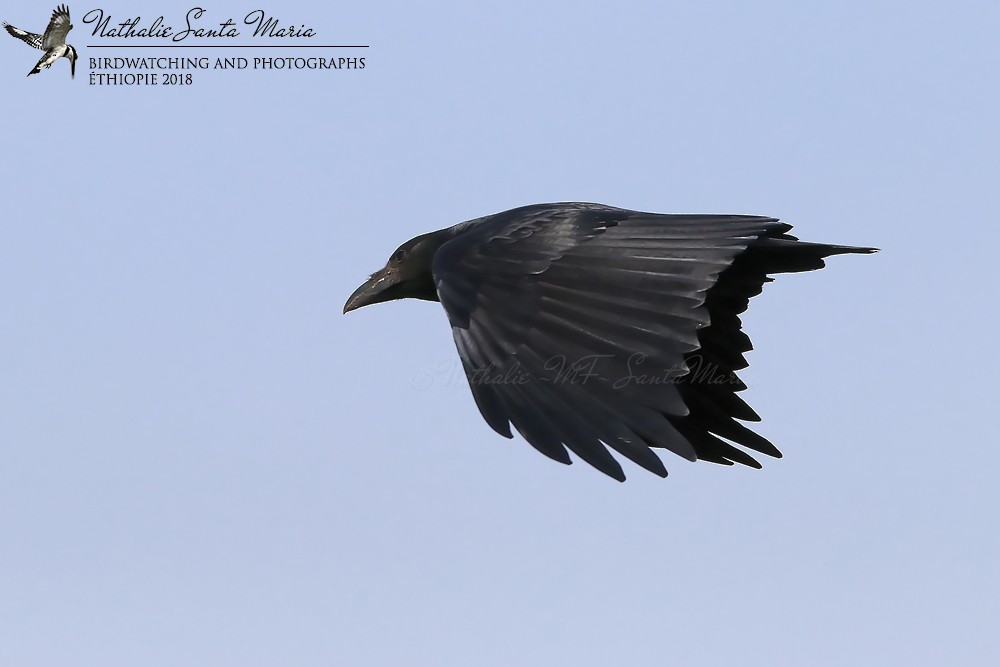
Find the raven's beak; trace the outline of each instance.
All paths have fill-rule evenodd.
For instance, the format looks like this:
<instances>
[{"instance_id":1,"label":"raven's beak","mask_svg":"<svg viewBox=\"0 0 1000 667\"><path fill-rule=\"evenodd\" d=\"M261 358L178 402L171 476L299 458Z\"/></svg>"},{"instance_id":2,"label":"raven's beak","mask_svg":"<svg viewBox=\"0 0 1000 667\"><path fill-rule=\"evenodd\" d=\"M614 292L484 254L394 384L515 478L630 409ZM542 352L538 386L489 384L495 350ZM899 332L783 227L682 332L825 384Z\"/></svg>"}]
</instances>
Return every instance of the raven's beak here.
<instances>
[{"instance_id":1,"label":"raven's beak","mask_svg":"<svg viewBox=\"0 0 1000 667\"><path fill-rule=\"evenodd\" d=\"M376 272L350 296L345 305L343 312L346 313L364 306L391 300L391 288L398 283L398 276L386 267Z\"/></svg>"}]
</instances>

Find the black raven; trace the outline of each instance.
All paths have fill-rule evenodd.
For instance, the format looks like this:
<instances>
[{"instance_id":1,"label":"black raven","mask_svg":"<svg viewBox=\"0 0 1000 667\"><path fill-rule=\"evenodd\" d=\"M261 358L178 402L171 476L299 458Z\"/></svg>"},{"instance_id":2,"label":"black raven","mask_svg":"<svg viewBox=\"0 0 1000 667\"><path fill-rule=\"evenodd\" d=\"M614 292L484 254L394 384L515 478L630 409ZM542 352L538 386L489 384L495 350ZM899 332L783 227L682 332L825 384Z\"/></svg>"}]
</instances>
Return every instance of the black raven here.
<instances>
[{"instance_id":1,"label":"black raven","mask_svg":"<svg viewBox=\"0 0 1000 667\"><path fill-rule=\"evenodd\" d=\"M622 482L626 476L607 446L660 477L668 473L652 448L666 448L689 460L762 467L742 447L774 457L782 456L772 443L739 423L761 419L736 393L746 388L734 372L747 366L743 353L753 348L738 318L772 274L822 269L825 256L876 252L875 248L806 243L788 234L791 226L769 217L741 215L682 215L645 213L592 203L558 203L527 206L473 220L408 240L348 299L343 312L403 297L442 302L475 400L488 425L509 439L512 425L537 450L558 462L571 463L567 448L599 470Z\"/></svg>"}]
</instances>

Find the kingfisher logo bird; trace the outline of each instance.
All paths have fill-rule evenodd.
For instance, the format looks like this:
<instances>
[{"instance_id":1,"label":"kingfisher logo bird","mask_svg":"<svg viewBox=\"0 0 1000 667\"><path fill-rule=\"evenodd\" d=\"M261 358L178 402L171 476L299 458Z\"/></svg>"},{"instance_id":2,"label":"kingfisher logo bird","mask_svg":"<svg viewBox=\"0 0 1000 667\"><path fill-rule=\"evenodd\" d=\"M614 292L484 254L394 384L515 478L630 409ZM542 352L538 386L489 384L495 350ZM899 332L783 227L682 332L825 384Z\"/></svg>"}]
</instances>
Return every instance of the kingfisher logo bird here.
<instances>
[{"instance_id":1,"label":"kingfisher logo bird","mask_svg":"<svg viewBox=\"0 0 1000 667\"><path fill-rule=\"evenodd\" d=\"M4 27L10 35L37 49L44 50L44 54L31 71L29 71L28 76L40 72L43 67L48 68L60 58L65 57L70 60L71 70L71 77L75 79L75 66L78 56L76 49L71 45L66 43L68 33L72 28L68 6L60 5L54 10L49 23L43 34L30 33L3 22Z\"/></svg>"}]
</instances>

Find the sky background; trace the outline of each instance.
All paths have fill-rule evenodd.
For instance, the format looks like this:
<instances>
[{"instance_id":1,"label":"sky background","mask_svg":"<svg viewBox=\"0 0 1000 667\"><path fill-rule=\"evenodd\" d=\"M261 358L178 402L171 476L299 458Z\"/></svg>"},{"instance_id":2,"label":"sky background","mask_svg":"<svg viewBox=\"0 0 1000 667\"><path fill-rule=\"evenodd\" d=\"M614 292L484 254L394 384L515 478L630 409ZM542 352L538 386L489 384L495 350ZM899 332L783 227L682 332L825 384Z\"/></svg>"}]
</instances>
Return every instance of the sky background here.
<instances>
[{"instance_id":1,"label":"sky background","mask_svg":"<svg viewBox=\"0 0 1000 667\"><path fill-rule=\"evenodd\" d=\"M997 534L997 305L1000 6L993 2L610 2L396 3L287 2L262 8L318 31L318 44L370 44L363 72L195 72L191 87L101 88L88 86L88 57L141 54L87 49L86 6L71 3L80 62L72 82L67 61L26 79L39 52L0 34L3 139L0 160L0 665L36 666L315 665L995 665L1000 658L1000 538ZM695 464L664 453L671 476L664 481L628 463L624 486L581 464L564 467L492 432L479 415L460 371L445 315L436 303L400 302L341 315L345 299L404 239L515 205L584 199L651 211L767 214L784 218L807 240L881 247L876 256L834 258L825 271L781 277L753 302L744 322L755 343L745 397L765 419L758 429L786 454L760 471ZM4 3L1 19L37 33L51 10L25 0ZM112 15L181 18L192 4L99 4ZM202 5L221 21L259 7L227 1Z\"/></svg>"}]
</instances>

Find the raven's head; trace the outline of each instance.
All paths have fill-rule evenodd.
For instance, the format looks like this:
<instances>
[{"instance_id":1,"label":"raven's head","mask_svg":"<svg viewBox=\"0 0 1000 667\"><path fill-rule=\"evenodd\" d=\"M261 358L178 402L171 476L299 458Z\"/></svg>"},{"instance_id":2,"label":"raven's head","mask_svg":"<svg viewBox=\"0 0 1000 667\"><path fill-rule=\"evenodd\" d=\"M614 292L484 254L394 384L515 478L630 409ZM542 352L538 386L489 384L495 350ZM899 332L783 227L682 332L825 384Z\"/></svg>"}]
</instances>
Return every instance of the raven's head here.
<instances>
[{"instance_id":1,"label":"raven's head","mask_svg":"<svg viewBox=\"0 0 1000 667\"><path fill-rule=\"evenodd\" d=\"M377 271L351 295L344 307L344 313L368 305L403 298L414 298L434 301L438 300L432 274L432 262L435 251L447 240L446 229L416 237L406 242L393 252L385 266Z\"/></svg>"}]
</instances>

